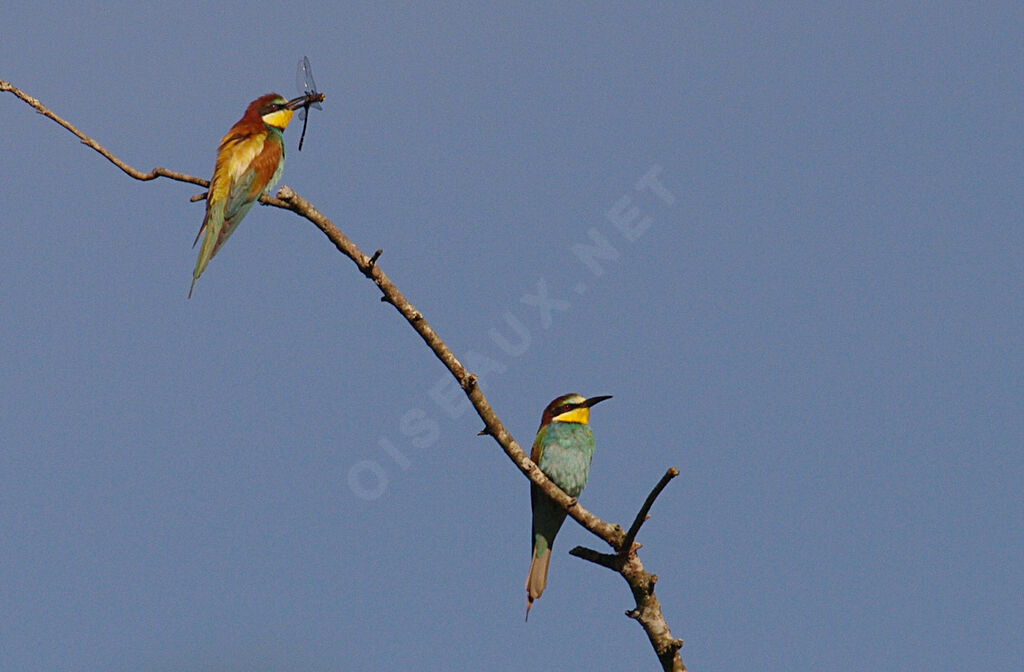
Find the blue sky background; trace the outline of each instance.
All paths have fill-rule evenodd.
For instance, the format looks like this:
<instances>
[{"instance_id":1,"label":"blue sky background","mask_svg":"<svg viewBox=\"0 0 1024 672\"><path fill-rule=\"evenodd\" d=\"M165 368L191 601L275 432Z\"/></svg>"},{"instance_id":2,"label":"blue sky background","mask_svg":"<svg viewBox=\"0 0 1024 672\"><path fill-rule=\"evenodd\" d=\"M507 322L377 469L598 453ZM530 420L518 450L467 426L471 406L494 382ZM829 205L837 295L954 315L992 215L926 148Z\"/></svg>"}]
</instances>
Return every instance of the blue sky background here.
<instances>
[{"instance_id":1,"label":"blue sky background","mask_svg":"<svg viewBox=\"0 0 1024 672\"><path fill-rule=\"evenodd\" d=\"M4 8L0 73L141 170L161 166L209 178L218 141L252 99L271 90L294 96L295 62L307 53L327 100L297 153L299 126L288 129L286 183L319 207L366 252L383 247L382 266L485 385L490 401L521 443L530 443L546 403L563 392L615 395L591 416L598 447L583 504L603 518L626 524L667 466L681 469L639 537L669 623L692 670L1020 669L1024 623L1024 263L1024 10L1019 3L592 4L334 5L58 2L44 12L30 2ZM570 520L556 542L548 589L523 624L530 521L527 483L452 394L445 371L398 315L311 224L279 209L255 208L186 298L203 207L185 183L134 181L12 96L4 95L0 333L0 670L657 669L643 631L621 614L633 604L621 578L566 553L598 542ZM610 250L594 265L573 251L598 237ZM543 289L558 306L547 314L530 303ZM665 192L635 187L653 169ZM611 219L632 217L627 238Z\"/></svg>"}]
</instances>

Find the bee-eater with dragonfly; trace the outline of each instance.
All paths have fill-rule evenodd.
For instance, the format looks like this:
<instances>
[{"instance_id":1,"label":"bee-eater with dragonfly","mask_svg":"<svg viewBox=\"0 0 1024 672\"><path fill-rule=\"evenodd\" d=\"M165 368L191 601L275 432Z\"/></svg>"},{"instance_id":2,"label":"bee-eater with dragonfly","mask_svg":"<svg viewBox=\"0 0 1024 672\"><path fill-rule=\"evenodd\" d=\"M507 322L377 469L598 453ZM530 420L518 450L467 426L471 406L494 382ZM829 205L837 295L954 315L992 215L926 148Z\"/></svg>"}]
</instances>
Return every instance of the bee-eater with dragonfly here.
<instances>
[{"instance_id":1,"label":"bee-eater with dragonfly","mask_svg":"<svg viewBox=\"0 0 1024 672\"><path fill-rule=\"evenodd\" d=\"M544 410L540 427L532 447L531 458L545 474L569 496L578 497L586 485L595 445L593 434L589 426L590 407L612 397L604 396L585 398L577 394L567 394L554 399ZM532 545L531 564L526 582L527 600L526 619L534 600L541 596L545 588L553 541L568 513L531 482L532 529L531 533Z\"/></svg>"},{"instance_id":2,"label":"bee-eater with dragonfly","mask_svg":"<svg viewBox=\"0 0 1024 672\"><path fill-rule=\"evenodd\" d=\"M191 297L196 282L211 260L234 231L256 201L276 185L283 172L285 154L282 134L297 109L307 110L326 97L310 86L300 97L288 100L275 93L265 94L250 103L241 119L234 124L219 144L214 172L208 192L204 221L195 239L194 246L203 237L188 296Z\"/></svg>"}]
</instances>

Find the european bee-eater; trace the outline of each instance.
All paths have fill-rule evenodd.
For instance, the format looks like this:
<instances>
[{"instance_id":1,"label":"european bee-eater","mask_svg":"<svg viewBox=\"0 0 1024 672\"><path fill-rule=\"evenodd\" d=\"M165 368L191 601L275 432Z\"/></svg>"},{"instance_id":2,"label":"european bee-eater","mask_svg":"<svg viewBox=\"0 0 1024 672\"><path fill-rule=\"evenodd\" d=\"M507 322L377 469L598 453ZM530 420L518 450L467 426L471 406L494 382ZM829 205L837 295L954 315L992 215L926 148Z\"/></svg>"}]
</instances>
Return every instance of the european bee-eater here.
<instances>
[{"instance_id":1,"label":"european bee-eater","mask_svg":"<svg viewBox=\"0 0 1024 672\"><path fill-rule=\"evenodd\" d=\"M272 189L282 175L285 155L282 133L290 121L294 110L307 104L307 97L303 96L289 101L277 94L269 93L250 103L241 119L231 127L219 144L214 172L208 192L205 217L194 244L205 234L196 264L189 293L190 298L196 282L210 261L261 195Z\"/></svg>"},{"instance_id":2,"label":"european bee-eater","mask_svg":"<svg viewBox=\"0 0 1024 672\"><path fill-rule=\"evenodd\" d=\"M585 398L576 394L567 394L554 399L544 411L539 429L532 447L531 458L550 479L571 497L578 497L586 485L595 445L593 434L588 424L590 407L612 397L604 396ZM526 581L527 601L526 618L534 600L540 597L545 588L553 541L567 514L535 485L531 483L532 529L532 550L530 570Z\"/></svg>"}]
</instances>

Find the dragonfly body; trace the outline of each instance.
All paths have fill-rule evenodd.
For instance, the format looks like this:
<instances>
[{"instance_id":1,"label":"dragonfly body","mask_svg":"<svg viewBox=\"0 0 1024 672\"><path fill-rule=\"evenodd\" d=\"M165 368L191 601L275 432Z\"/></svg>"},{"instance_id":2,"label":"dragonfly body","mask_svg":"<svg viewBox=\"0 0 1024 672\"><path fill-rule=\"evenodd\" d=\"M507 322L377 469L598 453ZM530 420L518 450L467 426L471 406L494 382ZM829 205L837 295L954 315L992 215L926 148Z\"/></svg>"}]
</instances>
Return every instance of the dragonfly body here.
<instances>
[{"instance_id":1,"label":"dragonfly body","mask_svg":"<svg viewBox=\"0 0 1024 672\"><path fill-rule=\"evenodd\" d=\"M322 109L320 102L324 101L326 95L317 90L308 57L304 56L298 63L297 80L298 89L302 92L304 99L303 110L299 112L299 116L303 121L303 127L298 148L301 152L308 121L308 109L312 107L318 109Z\"/></svg>"}]
</instances>

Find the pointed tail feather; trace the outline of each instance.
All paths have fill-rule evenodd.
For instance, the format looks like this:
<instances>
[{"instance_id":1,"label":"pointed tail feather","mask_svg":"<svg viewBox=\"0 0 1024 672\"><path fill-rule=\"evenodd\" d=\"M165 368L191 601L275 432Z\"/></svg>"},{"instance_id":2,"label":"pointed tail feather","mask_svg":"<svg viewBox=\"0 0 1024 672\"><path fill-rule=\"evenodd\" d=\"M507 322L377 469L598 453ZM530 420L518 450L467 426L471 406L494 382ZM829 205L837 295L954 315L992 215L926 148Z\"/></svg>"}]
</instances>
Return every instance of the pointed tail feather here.
<instances>
[{"instance_id":1,"label":"pointed tail feather","mask_svg":"<svg viewBox=\"0 0 1024 672\"><path fill-rule=\"evenodd\" d=\"M551 554L550 548L543 551L540 555L533 555L526 583L527 597L526 620L528 620L529 611L534 600L540 597L546 586L546 580Z\"/></svg>"},{"instance_id":2,"label":"pointed tail feather","mask_svg":"<svg viewBox=\"0 0 1024 672\"><path fill-rule=\"evenodd\" d=\"M205 263L201 269L200 266L203 255L202 247L200 253L197 263L192 283L189 290L187 299L190 299L196 282L199 276L205 268ZM193 248L195 247L206 230L207 226L207 219L204 218L193 244Z\"/></svg>"}]
</instances>

